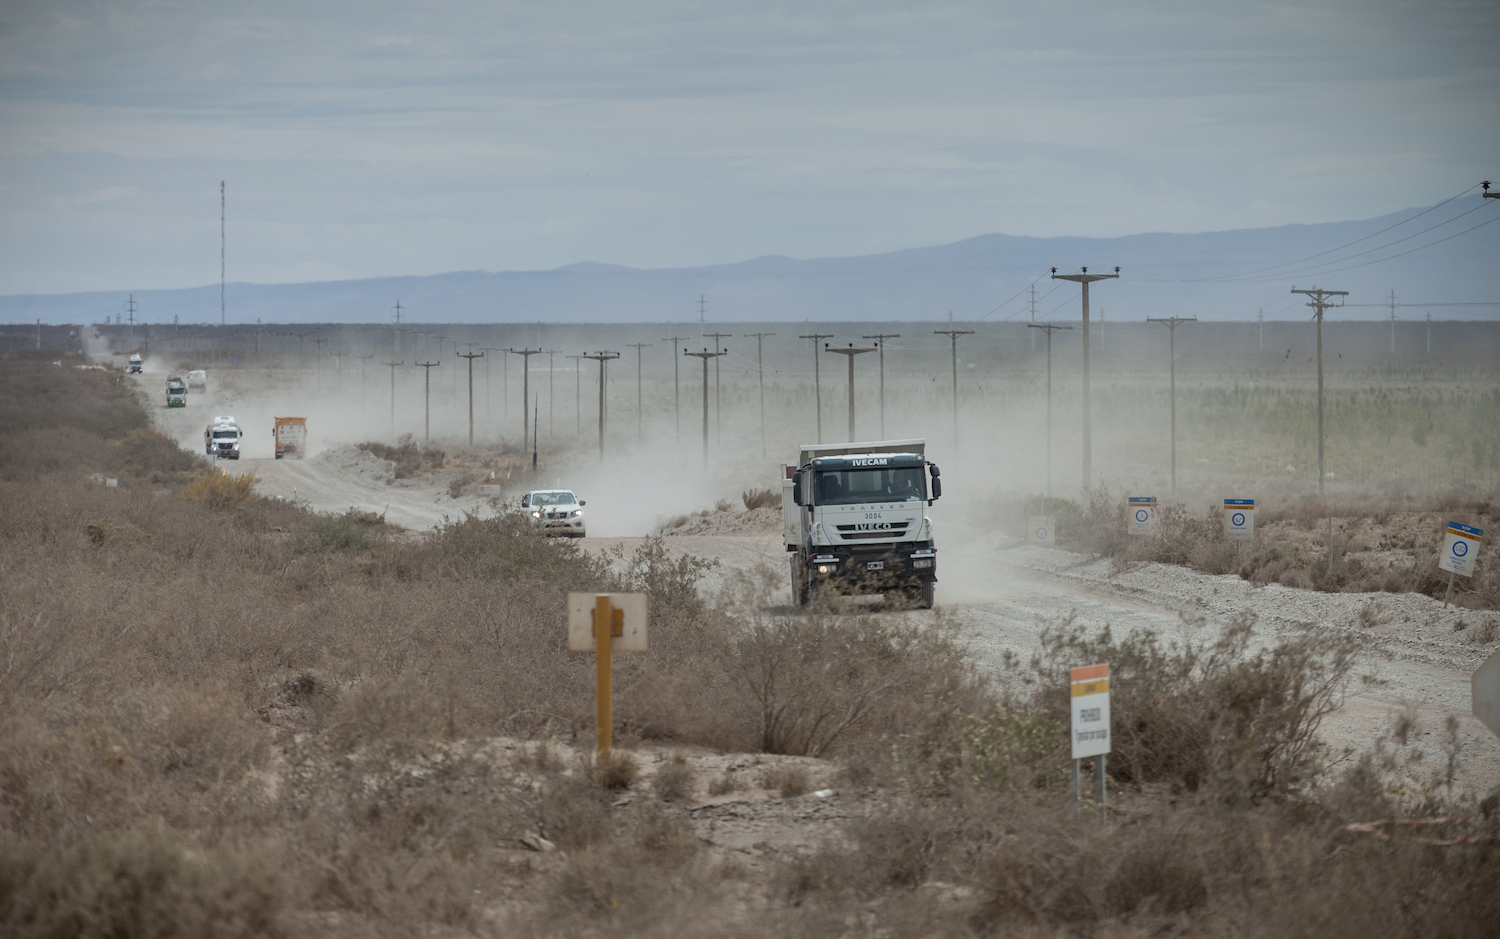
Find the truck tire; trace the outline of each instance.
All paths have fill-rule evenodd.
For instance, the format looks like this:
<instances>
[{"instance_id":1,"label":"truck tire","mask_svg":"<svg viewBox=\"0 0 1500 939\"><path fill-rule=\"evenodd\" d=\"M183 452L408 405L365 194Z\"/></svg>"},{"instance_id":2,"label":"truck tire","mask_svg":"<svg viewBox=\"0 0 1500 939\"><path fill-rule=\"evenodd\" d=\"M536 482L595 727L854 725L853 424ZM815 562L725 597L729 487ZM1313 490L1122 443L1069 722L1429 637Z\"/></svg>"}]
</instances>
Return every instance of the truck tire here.
<instances>
[{"instance_id":1,"label":"truck tire","mask_svg":"<svg viewBox=\"0 0 1500 939\"><path fill-rule=\"evenodd\" d=\"M794 555L790 558L791 576L791 589L794 606L805 607L809 601L809 590L805 576L801 576L801 568L798 555Z\"/></svg>"},{"instance_id":2,"label":"truck tire","mask_svg":"<svg viewBox=\"0 0 1500 939\"><path fill-rule=\"evenodd\" d=\"M916 590L916 605L922 609L932 609L935 601L935 581L928 581Z\"/></svg>"}]
</instances>

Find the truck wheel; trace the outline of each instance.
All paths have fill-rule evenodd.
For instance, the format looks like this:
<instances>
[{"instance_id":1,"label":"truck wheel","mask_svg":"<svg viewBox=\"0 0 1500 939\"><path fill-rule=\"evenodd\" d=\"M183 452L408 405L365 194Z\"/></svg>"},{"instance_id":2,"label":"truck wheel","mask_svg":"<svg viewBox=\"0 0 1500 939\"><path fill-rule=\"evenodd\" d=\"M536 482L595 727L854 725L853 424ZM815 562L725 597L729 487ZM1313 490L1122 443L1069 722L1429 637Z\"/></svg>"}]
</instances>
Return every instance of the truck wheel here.
<instances>
[{"instance_id":1,"label":"truck wheel","mask_svg":"<svg viewBox=\"0 0 1500 939\"><path fill-rule=\"evenodd\" d=\"M794 606L804 607L809 603L809 591L804 577L799 576L798 558L794 555L790 560L791 572L791 589Z\"/></svg>"},{"instance_id":2,"label":"truck wheel","mask_svg":"<svg viewBox=\"0 0 1500 939\"><path fill-rule=\"evenodd\" d=\"M921 609L933 609L935 598L935 582L928 581L914 591L914 605Z\"/></svg>"}]
</instances>

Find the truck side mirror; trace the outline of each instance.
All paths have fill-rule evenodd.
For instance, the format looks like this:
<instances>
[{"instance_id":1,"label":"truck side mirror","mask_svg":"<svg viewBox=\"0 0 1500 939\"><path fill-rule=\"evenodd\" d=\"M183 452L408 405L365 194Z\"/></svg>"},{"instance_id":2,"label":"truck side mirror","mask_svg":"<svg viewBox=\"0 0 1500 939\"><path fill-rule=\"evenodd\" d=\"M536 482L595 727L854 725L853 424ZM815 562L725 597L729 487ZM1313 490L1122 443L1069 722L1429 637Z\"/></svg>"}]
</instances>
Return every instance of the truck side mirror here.
<instances>
[{"instance_id":1,"label":"truck side mirror","mask_svg":"<svg viewBox=\"0 0 1500 939\"><path fill-rule=\"evenodd\" d=\"M942 492L942 486L940 478L934 478L932 481L932 497L933 501L941 498Z\"/></svg>"},{"instance_id":2,"label":"truck side mirror","mask_svg":"<svg viewBox=\"0 0 1500 939\"><path fill-rule=\"evenodd\" d=\"M795 471L792 476L793 485L792 490L793 503L799 506L803 504L801 488L801 477L802 475L800 471Z\"/></svg>"}]
</instances>

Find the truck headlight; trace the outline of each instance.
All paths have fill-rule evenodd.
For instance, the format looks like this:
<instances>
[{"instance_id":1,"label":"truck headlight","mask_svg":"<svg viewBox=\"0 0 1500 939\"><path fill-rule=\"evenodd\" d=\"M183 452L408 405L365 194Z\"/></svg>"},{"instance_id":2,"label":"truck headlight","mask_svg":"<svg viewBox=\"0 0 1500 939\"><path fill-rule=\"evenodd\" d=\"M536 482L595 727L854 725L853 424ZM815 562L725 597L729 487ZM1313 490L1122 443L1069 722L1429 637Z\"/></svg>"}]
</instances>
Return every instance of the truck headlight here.
<instances>
[{"instance_id":1,"label":"truck headlight","mask_svg":"<svg viewBox=\"0 0 1500 939\"><path fill-rule=\"evenodd\" d=\"M830 572L831 568L829 565L818 565L818 572L825 574Z\"/></svg>"},{"instance_id":2,"label":"truck headlight","mask_svg":"<svg viewBox=\"0 0 1500 939\"><path fill-rule=\"evenodd\" d=\"M541 511L535 511L531 513L533 518L540 519L541 517Z\"/></svg>"}]
</instances>

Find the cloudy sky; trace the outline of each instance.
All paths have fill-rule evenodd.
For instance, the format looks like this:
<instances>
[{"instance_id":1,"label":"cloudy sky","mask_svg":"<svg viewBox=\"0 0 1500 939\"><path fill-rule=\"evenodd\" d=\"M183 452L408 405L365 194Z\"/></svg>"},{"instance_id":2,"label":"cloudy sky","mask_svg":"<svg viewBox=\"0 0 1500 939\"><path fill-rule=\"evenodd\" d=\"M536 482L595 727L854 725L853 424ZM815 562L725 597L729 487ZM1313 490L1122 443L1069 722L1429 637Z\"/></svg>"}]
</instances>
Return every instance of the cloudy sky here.
<instances>
[{"instance_id":1,"label":"cloudy sky","mask_svg":"<svg viewBox=\"0 0 1500 939\"><path fill-rule=\"evenodd\" d=\"M711 2L555 0L551 3L258 0L254 3L7 0L0 4L0 293L166 288L215 283L219 276L219 180L227 180L229 280L283 282L452 271L548 269L585 260L645 267L682 267L777 254L803 258L860 254L954 241L979 234L1114 236L1147 231L1185 232L1365 218L1438 201L1500 172L1500 3L1484 2L1066 2Z\"/></svg>"}]
</instances>

